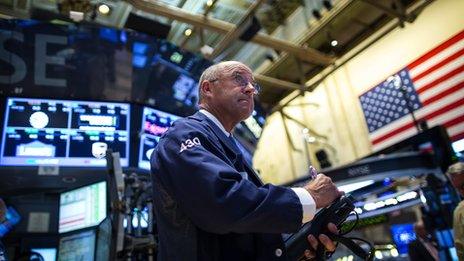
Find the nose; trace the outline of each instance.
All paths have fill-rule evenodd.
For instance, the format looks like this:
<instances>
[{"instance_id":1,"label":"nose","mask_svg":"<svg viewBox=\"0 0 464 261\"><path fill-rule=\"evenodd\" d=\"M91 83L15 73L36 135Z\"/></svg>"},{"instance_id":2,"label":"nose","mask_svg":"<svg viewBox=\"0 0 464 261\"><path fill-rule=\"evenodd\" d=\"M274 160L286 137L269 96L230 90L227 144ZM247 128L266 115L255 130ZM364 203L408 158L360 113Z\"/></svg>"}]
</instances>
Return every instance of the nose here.
<instances>
[{"instance_id":1,"label":"nose","mask_svg":"<svg viewBox=\"0 0 464 261\"><path fill-rule=\"evenodd\" d=\"M247 94L251 94L256 95L258 92L251 82L249 82L244 86L242 87L242 91Z\"/></svg>"}]
</instances>

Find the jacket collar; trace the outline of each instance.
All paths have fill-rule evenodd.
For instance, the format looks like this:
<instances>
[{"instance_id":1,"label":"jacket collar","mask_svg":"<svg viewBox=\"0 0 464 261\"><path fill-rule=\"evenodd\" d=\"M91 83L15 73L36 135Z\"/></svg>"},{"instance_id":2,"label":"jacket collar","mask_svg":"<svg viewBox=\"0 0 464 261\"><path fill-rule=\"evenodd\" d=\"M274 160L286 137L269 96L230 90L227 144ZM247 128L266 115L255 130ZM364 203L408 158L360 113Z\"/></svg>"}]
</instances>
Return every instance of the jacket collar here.
<instances>
[{"instance_id":1,"label":"jacket collar","mask_svg":"<svg viewBox=\"0 0 464 261\"><path fill-rule=\"evenodd\" d=\"M204 122L208 125L223 144L231 151L235 154L235 157L242 153L235 150L236 145L233 145L231 140L227 137L223 130L222 130L210 119L204 114L200 112L196 112L195 114L189 117L199 121ZM253 168L250 166L248 164L243 158L243 156L239 156L242 158L244 164L248 170L249 176L251 173L251 178L253 178L257 184L262 185L263 185L262 181L261 180L255 172Z\"/></svg>"},{"instance_id":2,"label":"jacket collar","mask_svg":"<svg viewBox=\"0 0 464 261\"><path fill-rule=\"evenodd\" d=\"M190 116L191 118L204 122L206 122L211 129L212 129L215 134L220 140L221 142L227 146L227 148L236 154L236 155L241 153L237 151L236 151L235 147L232 143L232 142L229 138L219 126L210 119L204 114L200 112L196 112L194 115Z\"/></svg>"}]
</instances>

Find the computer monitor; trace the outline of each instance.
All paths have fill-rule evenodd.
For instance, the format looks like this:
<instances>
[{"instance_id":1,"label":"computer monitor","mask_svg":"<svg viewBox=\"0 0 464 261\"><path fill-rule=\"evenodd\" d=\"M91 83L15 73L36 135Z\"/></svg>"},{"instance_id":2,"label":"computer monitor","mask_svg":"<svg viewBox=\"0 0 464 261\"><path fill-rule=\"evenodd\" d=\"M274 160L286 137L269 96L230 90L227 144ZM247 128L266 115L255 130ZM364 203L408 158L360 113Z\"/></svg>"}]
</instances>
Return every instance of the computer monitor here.
<instances>
[{"instance_id":1,"label":"computer monitor","mask_svg":"<svg viewBox=\"0 0 464 261\"><path fill-rule=\"evenodd\" d=\"M193 114L198 108L198 80L202 72L213 63L190 52L183 50L169 42L151 37L147 35L138 34L132 38L133 44L132 52L133 56L132 87L131 96L134 101L157 106L167 112L174 113L181 116L187 116Z\"/></svg>"},{"instance_id":2,"label":"computer monitor","mask_svg":"<svg viewBox=\"0 0 464 261\"><path fill-rule=\"evenodd\" d=\"M59 226L58 231L61 233L72 231L79 229L96 226L107 217L107 185L105 181L103 181L66 192L60 194L59 216Z\"/></svg>"},{"instance_id":3,"label":"computer monitor","mask_svg":"<svg viewBox=\"0 0 464 261\"><path fill-rule=\"evenodd\" d=\"M122 166L128 166L130 123L130 105L126 103L118 103L87 101L77 101L42 99L20 98L7 98L2 137L0 160L0 165L21 166L53 165L64 166L91 167L106 167L105 153L108 148L120 153Z\"/></svg>"},{"instance_id":4,"label":"computer monitor","mask_svg":"<svg viewBox=\"0 0 464 261\"><path fill-rule=\"evenodd\" d=\"M84 260L92 261L95 260L95 251L96 235L95 230L88 230L86 231L81 231L64 236L61 237L59 243L58 257L58 261Z\"/></svg>"},{"instance_id":5,"label":"computer monitor","mask_svg":"<svg viewBox=\"0 0 464 261\"><path fill-rule=\"evenodd\" d=\"M147 107L144 107L143 110L141 132L139 151L138 167L140 168L150 170L150 158L152 153L154 149L158 143L161 136L165 133L175 120L179 119L181 117L171 114Z\"/></svg>"},{"instance_id":6,"label":"computer monitor","mask_svg":"<svg viewBox=\"0 0 464 261\"><path fill-rule=\"evenodd\" d=\"M44 261L56 261L57 253L57 249L55 248L33 248L32 247L31 252L40 254L42 256L43 260ZM31 260L33 260L32 257ZM35 260L37 260L36 258Z\"/></svg>"},{"instance_id":7,"label":"computer monitor","mask_svg":"<svg viewBox=\"0 0 464 261\"><path fill-rule=\"evenodd\" d=\"M108 216L107 218L103 220L100 224L97 229L97 234L96 255L96 260L101 261L109 261L110 259L111 247L112 235L112 231L111 220Z\"/></svg>"},{"instance_id":8,"label":"computer monitor","mask_svg":"<svg viewBox=\"0 0 464 261\"><path fill-rule=\"evenodd\" d=\"M416 235L414 231L414 227L412 223L410 224L401 224L391 225L391 232L393 240L397 247L399 253L402 254L407 254L408 252L408 244L415 240L416 240Z\"/></svg>"}]
</instances>

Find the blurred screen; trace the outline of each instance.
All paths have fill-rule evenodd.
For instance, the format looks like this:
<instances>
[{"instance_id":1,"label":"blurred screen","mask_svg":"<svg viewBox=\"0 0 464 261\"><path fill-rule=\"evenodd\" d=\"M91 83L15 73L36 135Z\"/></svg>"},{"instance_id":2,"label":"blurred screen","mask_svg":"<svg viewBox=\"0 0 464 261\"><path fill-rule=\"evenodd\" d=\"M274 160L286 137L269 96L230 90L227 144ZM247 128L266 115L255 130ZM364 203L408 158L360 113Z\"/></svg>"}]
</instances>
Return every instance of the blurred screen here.
<instances>
[{"instance_id":1,"label":"blurred screen","mask_svg":"<svg viewBox=\"0 0 464 261\"><path fill-rule=\"evenodd\" d=\"M448 229L446 230L439 230L435 231L435 234L439 247L444 248L449 248L454 246L453 234L454 234L452 229Z\"/></svg>"},{"instance_id":2,"label":"blurred screen","mask_svg":"<svg viewBox=\"0 0 464 261\"><path fill-rule=\"evenodd\" d=\"M130 105L123 103L98 102L19 98L8 98L2 136L0 165L49 165L89 167L96 166L106 166L105 154L107 149L120 152L122 166L127 166L129 149L128 139L129 135Z\"/></svg>"},{"instance_id":3,"label":"blurred screen","mask_svg":"<svg viewBox=\"0 0 464 261\"><path fill-rule=\"evenodd\" d=\"M95 184L90 185L77 189L71 191L65 192L60 195L59 215L59 233L66 232L98 225L103 220L106 218L107 210L107 195L106 182L100 182Z\"/></svg>"},{"instance_id":4,"label":"blurred screen","mask_svg":"<svg viewBox=\"0 0 464 261\"><path fill-rule=\"evenodd\" d=\"M43 261L56 261L57 249L55 248L35 248L31 249L31 252L34 252L39 254L43 257ZM36 259L30 259L33 260L38 260Z\"/></svg>"},{"instance_id":5,"label":"blurred screen","mask_svg":"<svg viewBox=\"0 0 464 261\"><path fill-rule=\"evenodd\" d=\"M91 261L94 260L95 254L95 244L96 238L95 231L87 231L81 232L66 236L60 238L58 256L58 261L74 261L87 260Z\"/></svg>"},{"instance_id":6,"label":"blurred screen","mask_svg":"<svg viewBox=\"0 0 464 261\"><path fill-rule=\"evenodd\" d=\"M21 219L20 215L19 214L13 207L9 206L8 208L7 206L7 211L5 216L5 220L1 223L0 224L0 238L4 236L13 229L13 227L17 224L18 224Z\"/></svg>"},{"instance_id":7,"label":"blurred screen","mask_svg":"<svg viewBox=\"0 0 464 261\"><path fill-rule=\"evenodd\" d=\"M109 261L111 248L111 240L112 232L111 234L112 229L111 222L110 218L107 218L103 221L102 221L98 227L97 234L96 258L96 260L101 261Z\"/></svg>"},{"instance_id":8,"label":"blurred screen","mask_svg":"<svg viewBox=\"0 0 464 261\"><path fill-rule=\"evenodd\" d=\"M175 120L179 119L181 117L147 107L144 107L143 110L141 132L139 154L138 167L149 170L150 168L150 158L152 153L154 149L158 143L161 136L165 133Z\"/></svg>"},{"instance_id":9,"label":"blurred screen","mask_svg":"<svg viewBox=\"0 0 464 261\"><path fill-rule=\"evenodd\" d=\"M42 97L46 95L50 97L59 98L71 97L75 99L102 99L124 101L130 98L132 70L130 49L126 47L128 37L125 31L110 28L76 24L62 25L30 20L0 19L0 36L2 47L0 53L0 87L5 95L16 95Z\"/></svg>"},{"instance_id":10,"label":"blurred screen","mask_svg":"<svg viewBox=\"0 0 464 261\"><path fill-rule=\"evenodd\" d=\"M391 225L391 232L393 240L397 247L399 253L402 254L407 254L408 252L408 244L415 240L416 240L416 233L415 235L413 224L399 224L395 225Z\"/></svg>"},{"instance_id":11,"label":"blurred screen","mask_svg":"<svg viewBox=\"0 0 464 261\"><path fill-rule=\"evenodd\" d=\"M132 91L132 100L161 108L165 111L182 116L187 116L192 114L197 110L198 96L198 80L202 72L212 63L192 53L182 50L178 47L166 41L139 34L141 35L134 36L132 48L133 54L132 64L133 66Z\"/></svg>"}]
</instances>

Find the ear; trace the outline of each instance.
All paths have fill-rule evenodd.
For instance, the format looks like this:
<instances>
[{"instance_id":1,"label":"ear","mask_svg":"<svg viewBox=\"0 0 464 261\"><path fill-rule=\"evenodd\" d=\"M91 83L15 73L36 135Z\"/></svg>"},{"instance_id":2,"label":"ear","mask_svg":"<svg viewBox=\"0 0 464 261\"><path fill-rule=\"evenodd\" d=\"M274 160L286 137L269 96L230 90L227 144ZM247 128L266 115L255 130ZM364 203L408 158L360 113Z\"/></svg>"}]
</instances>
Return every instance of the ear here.
<instances>
[{"instance_id":1,"label":"ear","mask_svg":"<svg viewBox=\"0 0 464 261\"><path fill-rule=\"evenodd\" d=\"M212 83L206 80L202 82L200 88L203 95L203 97L211 97L212 95L213 90L212 89Z\"/></svg>"}]
</instances>

